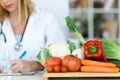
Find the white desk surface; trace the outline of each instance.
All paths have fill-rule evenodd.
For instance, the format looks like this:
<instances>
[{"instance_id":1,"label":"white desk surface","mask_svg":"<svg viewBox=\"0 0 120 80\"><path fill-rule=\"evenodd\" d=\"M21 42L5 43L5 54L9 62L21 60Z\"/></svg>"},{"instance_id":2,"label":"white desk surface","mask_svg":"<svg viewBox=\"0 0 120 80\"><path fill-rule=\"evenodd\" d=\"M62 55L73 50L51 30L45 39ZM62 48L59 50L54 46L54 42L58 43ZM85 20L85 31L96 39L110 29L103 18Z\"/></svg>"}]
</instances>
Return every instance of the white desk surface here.
<instances>
[{"instance_id":1,"label":"white desk surface","mask_svg":"<svg viewBox=\"0 0 120 80\"><path fill-rule=\"evenodd\" d=\"M43 72L39 72L34 75L29 75L17 76L0 76L0 80L43 80L43 76L42 78Z\"/></svg>"}]
</instances>

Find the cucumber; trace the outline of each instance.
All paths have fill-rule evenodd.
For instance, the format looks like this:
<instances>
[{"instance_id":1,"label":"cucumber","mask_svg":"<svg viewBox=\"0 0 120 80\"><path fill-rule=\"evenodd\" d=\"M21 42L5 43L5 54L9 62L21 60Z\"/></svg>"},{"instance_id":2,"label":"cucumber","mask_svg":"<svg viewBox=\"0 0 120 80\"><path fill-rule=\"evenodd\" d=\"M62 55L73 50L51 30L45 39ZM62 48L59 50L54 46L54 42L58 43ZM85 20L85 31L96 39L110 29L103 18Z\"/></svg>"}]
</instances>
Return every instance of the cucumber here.
<instances>
[{"instance_id":1,"label":"cucumber","mask_svg":"<svg viewBox=\"0 0 120 80\"><path fill-rule=\"evenodd\" d=\"M107 58L107 61L120 61L120 60L116 59L111 59Z\"/></svg>"},{"instance_id":2,"label":"cucumber","mask_svg":"<svg viewBox=\"0 0 120 80\"><path fill-rule=\"evenodd\" d=\"M116 59L107 59L107 62L110 62L116 64L116 66L120 68L120 60Z\"/></svg>"}]
</instances>

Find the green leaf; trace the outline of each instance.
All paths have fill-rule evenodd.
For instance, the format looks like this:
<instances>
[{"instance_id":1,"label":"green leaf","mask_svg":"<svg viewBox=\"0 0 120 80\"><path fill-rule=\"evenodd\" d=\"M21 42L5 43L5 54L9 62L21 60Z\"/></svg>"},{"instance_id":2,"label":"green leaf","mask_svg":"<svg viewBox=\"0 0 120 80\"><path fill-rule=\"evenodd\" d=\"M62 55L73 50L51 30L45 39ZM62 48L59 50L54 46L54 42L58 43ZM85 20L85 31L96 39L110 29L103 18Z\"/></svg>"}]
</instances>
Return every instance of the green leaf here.
<instances>
[{"instance_id":1,"label":"green leaf","mask_svg":"<svg viewBox=\"0 0 120 80\"><path fill-rule=\"evenodd\" d=\"M45 48L41 50L37 56L37 58L42 65L45 66L45 63L46 59L52 57L52 55L50 54L48 49L46 48Z\"/></svg>"},{"instance_id":2,"label":"green leaf","mask_svg":"<svg viewBox=\"0 0 120 80\"><path fill-rule=\"evenodd\" d=\"M104 51L107 58L108 59L116 59L120 60L120 46L118 45L114 42L110 40L102 40L101 43L102 41L102 46Z\"/></svg>"},{"instance_id":3,"label":"green leaf","mask_svg":"<svg viewBox=\"0 0 120 80\"><path fill-rule=\"evenodd\" d=\"M67 25L71 32L72 31L77 38L78 36L78 38L83 45L85 43L85 39L83 37L74 23L70 16L68 16L65 18L66 22Z\"/></svg>"},{"instance_id":4,"label":"green leaf","mask_svg":"<svg viewBox=\"0 0 120 80\"><path fill-rule=\"evenodd\" d=\"M72 53L74 50L79 48L79 45L74 42L70 41L68 41L69 47L69 49L72 56Z\"/></svg>"}]
</instances>

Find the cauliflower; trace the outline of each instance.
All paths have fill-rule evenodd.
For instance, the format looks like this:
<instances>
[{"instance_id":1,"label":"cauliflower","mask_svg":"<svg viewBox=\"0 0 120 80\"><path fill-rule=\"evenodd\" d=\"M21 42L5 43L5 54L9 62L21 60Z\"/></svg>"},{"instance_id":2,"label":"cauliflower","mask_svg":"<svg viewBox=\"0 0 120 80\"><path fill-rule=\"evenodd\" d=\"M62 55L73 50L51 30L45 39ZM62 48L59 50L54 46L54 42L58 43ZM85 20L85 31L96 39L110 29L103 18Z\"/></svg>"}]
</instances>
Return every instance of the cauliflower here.
<instances>
[{"instance_id":1,"label":"cauliflower","mask_svg":"<svg viewBox=\"0 0 120 80\"><path fill-rule=\"evenodd\" d=\"M51 45L48 47L48 49L49 51L52 56L59 57L63 58L65 55L69 55L70 54L69 45L70 44L64 43L55 43Z\"/></svg>"}]
</instances>

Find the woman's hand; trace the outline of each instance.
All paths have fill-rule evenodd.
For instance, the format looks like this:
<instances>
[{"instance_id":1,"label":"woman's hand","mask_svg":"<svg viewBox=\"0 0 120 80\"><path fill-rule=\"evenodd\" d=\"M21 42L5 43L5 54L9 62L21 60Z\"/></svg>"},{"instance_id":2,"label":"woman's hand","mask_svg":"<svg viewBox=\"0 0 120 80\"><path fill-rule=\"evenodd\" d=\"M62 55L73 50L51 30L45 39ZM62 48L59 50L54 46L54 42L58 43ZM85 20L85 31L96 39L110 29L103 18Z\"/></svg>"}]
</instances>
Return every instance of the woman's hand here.
<instances>
[{"instance_id":1,"label":"woman's hand","mask_svg":"<svg viewBox=\"0 0 120 80\"><path fill-rule=\"evenodd\" d=\"M14 72L24 72L31 71L32 70L30 62L18 59L17 60L13 60L11 63L11 70Z\"/></svg>"},{"instance_id":2,"label":"woman's hand","mask_svg":"<svg viewBox=\"0 0 120 80\"><path fill-rule=\"evenodd\" d=\"M28 72L38 70L43 70L44 68L39 62L35 61L27 61L19 59L15 59L17 60L13 60L11 63L11 70L14 72Z\"/></svg>"}]
</instances>

